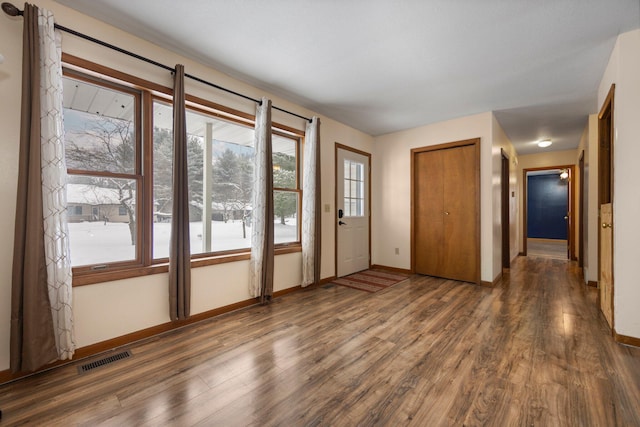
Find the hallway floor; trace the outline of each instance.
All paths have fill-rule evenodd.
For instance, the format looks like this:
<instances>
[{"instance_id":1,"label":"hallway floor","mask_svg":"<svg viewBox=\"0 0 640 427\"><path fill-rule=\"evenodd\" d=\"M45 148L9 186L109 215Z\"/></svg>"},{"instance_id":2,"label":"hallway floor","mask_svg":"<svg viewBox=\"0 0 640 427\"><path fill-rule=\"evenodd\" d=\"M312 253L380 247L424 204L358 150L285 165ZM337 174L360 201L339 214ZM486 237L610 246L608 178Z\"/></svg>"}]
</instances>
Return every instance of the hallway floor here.
<instances>
[{"instance_id":1,"label":"hallway floor","mask_svg":"<svg viewBox=\"0 0 640 427\"><path fill-rule=\"evenodd\" d=\"M575 263L540 257L518 257L501 283L492 289L469 284L418 275L374 295L342 286L331 285L299 291L275 299L271 305L246 308L129 346L133 356L79 376L76 365L69 365L0 387L0 404L5 416L0 425L45 425L248 426L294 426L315 425L338 426L463 426L489 425L494 426L640 426L640 349L615 344L595 303L597 291L581 283Z\"/></svg>"},{"instance_id":2,"label":"hallway floor","mask_svg":"<svg viewBox=\"0 0 640 427\"><path fill-rule=\"evenodd\" d=\"M567 240L538 239L534 238L527 238L527 255L532 256L544 257L564 260L568 260L567 251Z\"/></svg>"}]
</instances>

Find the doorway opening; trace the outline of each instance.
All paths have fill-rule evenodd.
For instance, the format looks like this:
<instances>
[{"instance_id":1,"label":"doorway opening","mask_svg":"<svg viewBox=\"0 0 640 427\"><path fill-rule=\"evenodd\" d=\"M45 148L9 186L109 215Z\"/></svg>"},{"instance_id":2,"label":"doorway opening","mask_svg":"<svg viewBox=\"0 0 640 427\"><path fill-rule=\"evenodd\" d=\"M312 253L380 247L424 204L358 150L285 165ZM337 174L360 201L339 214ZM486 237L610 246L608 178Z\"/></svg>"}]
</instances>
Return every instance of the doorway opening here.
<instances>
[{"instance_id":1,"label":"doorway opening","mask_svg":"<svg viewBox=\"0 0 640 427\"><path fill-rule=\"evenodd\" d=\"M524 255L533 256L540 256L557 259L572 260L576 259L575 230L575 222L573 218L573 206L575 206L575 169L574 165L563 165L550 167L526 169L523 171L525 184L523 188L525 205L523 215Z\"/></svg>"},{"instance_id":2,"label":"doorway opening","mask_svg":"<svg viewBox=\"0 0 640 427\"><path fill-rule=\"evenodd\" d=\"M501 152L501 207L502 241L502 269L509 269L511 261L510 248L510 188L509 157L503 149Z\"/></svg>"},{"instance_id":3,"label":"doorway opening","mask_svg":"<svg viewBox=\"0 0 640 427\"><path fill-rule=\"evenodd\" d=\"M612 85L599 114L598 119L598 184L599 224L601 224L598 241L599 245L599 283L598 303L613 334L615 325L614 312L614 286L613 263L613 229L614 225L613 216L613 175L614 137L614 101L615 85Z\"/></svg>"}]
</instances>

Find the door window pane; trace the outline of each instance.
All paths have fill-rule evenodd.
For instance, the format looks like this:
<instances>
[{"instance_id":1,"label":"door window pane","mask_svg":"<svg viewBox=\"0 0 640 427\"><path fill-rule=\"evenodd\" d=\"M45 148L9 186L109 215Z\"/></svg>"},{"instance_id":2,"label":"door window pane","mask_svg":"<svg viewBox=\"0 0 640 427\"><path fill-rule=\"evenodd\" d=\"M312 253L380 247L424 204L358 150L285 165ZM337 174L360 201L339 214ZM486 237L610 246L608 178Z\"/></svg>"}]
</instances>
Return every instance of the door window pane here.
<instances>
[{"instance_id":1,"label":"door window pane","mask_svg":"<svg viewBox=\"0 0 640 427\"><path fill-rule=\"evenodd\" d=\"M345 173L344 180L344 210L345 216L364 216L364 164L348 160L344 160L344 169Z\"/></svg>"}]
</instances>

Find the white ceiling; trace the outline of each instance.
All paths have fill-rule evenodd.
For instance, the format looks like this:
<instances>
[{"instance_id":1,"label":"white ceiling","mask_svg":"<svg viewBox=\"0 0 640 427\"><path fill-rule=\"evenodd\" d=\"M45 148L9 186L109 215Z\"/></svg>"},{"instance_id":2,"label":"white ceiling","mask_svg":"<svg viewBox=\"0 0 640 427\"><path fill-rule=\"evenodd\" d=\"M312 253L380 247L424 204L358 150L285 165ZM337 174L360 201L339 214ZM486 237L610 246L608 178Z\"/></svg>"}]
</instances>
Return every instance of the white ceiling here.
<instances>
[{"instance_id":1,"label":"white ceiling","mask_svg":"<svg viewBox=\"0 0 640 427\"><path fill-rule=\"evenodd\" d=\"M92 114L95 117L107 117L120 120L134 121L134 96L126 94L121 91L111 89L65 76L63 80L63 108ZM200 138L204 141L207 125L211 125L213 139L217 141L244 146L254 146L254 127L231 122L189 109L187 109L186 118L186 125L188 134ZM163 129L173 129L173 110L171 105L157 100L154 104L153 113L153 126ZM287 137L272 133L272 148L274 153L279 153L296 156L296 138ZM77 117L73 122L71 128L75 131L83 131L89 124Z\"/></svg>"},{"instance_id":2,"label":"white ceiling","mask_svg":"<svg viewBox=\"0 0 640 427\"><path fill-rule=\"evenodd\" d=\"M56 0L61 3L172 50L374 136L480 112L493 111L521 155L539 151L533 141L548 137L555 142L547 151L576 148L589 113L597 112L596 91L618 34L640 27L640 0L242 0L193 0L177 2L173 0Z\"/></svg>"}]
</instances>

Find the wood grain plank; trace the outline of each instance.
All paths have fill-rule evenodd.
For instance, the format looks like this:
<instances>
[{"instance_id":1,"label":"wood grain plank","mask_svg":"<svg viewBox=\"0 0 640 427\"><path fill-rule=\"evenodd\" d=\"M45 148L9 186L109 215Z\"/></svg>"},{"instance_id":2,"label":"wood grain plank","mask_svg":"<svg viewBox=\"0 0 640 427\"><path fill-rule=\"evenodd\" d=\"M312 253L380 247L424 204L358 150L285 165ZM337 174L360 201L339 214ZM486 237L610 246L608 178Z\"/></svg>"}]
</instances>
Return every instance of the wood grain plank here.
<instances>
[{"instance_id":1,"label":"wood grain plank","mask_svg":"<svg viewBox=\"0 0 640 427\"><path fill-rule=\"evenodd\" d=\"M408 280L374 295L330 284L283 295L267 306L254 306L196 323L129 346L134 356L79 376L76 363L0 386L1 425L190 426L409 425L544 425L621 426L640 425L640 349L616 344L597 304L597 289L585 286L575 262L536 257L517 257L510 271L496 287L490 289L455 281L415 275Z\"/></svg>"}]
</instances>

